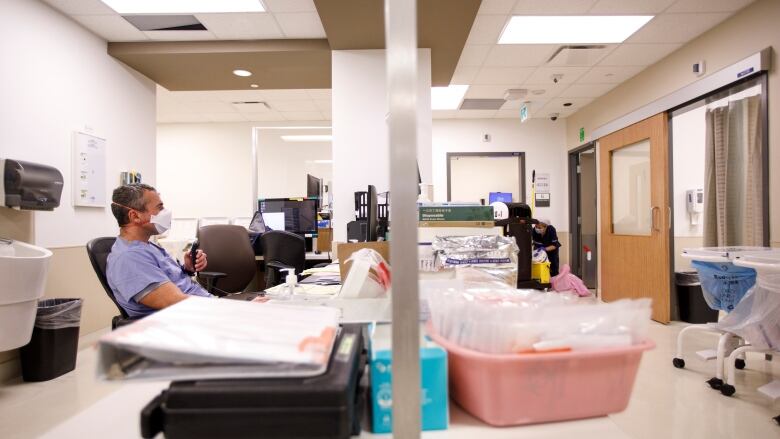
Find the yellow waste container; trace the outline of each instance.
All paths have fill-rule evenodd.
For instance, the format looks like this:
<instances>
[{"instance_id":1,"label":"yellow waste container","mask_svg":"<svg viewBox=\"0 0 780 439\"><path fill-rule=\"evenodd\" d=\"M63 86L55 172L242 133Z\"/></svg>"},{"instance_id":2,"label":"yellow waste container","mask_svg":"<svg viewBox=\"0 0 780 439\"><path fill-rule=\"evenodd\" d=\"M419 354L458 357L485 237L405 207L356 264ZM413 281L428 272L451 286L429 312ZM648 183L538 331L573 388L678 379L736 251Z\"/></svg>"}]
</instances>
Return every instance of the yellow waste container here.
<instances>
[{"instance_id":1,"label":"yellow waste container","mask_svg":"<svg viewBox=\"0 0 780 439\"><path fill-rule=\"evenodd\" d=\"M541 283L550 283L550 262L542 262L544 263L532 262L531 278L538 280Z\"/></svg>"}]
</instances>

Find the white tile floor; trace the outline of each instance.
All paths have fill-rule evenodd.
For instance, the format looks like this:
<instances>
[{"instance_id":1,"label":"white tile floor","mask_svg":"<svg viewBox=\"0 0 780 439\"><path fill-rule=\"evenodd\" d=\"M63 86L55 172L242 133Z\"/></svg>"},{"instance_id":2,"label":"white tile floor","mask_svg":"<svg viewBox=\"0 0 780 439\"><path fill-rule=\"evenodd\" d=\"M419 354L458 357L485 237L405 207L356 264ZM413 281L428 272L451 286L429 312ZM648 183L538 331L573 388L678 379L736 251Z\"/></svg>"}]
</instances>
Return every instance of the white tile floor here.
<instances>
[{"instance_id":1,"label":"white tile floor","mask_svg":"<svg viewBox=\"0 0 780 439\"><path fill-rule=\"evenodd\" d=\"M730 399L709 388L704 382L714 374L714 361L705 362L697 358L694 351L714 347L716 337L704 334L692 336L684 370L672 368L677 333L683 326L679 324L666 325L652 324L651 337L657 344L656 349L644 354L628 410L621 413L594 419L511 428L491 429L454 406L451 413L453 427L447 431L426 433L424 437L468 438L479 437L483 439L524 437L545 438L686 438L780 438L780 428L770 419L780 414L780 401L774 402L756 392L756 388L780 377L780 357L771 363L764 361L763 356L749 354L746 369L737 373L737 394ZM134 437L137 433L138 409L133 409L123 416L117 406L128 400L139 407L165 385L159 384L140 384L124 385L97 381L94 376L96 356L92 347L79 352L76 371L51 381L43 383L12 382L0 386L0 439L29 438L44 435L57 438L84 437ZM93 422L97 419L103 420L106 436ZM363 437L390 437L386 436L364 434Z\"/></svg>"}]
</instances>

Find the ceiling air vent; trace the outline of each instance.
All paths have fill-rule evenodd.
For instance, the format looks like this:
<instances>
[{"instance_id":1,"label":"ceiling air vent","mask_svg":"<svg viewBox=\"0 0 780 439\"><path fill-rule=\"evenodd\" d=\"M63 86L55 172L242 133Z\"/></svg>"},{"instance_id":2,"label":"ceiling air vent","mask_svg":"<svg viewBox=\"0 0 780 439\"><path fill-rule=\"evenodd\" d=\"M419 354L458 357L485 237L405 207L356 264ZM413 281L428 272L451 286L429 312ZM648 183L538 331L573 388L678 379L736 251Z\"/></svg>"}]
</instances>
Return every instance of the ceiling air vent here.
<instances>
[{"instance_id":1,"label":"ceiling air vent","mask_svg":"<svg viewBox=\"0 0 780 439\"><path fill-rule=\"evenodd\" d=\"M559 47L547 61L546 65L553 66L588 66L595 65L602 57L606 56L608 49L606 45L565 45Z\"/></svg>"},{"instance_id":2,"label":"ceiling air vent","mask_svg":"<svg viewBox=\"0 0 780 439\"><path fill-rule=\"evenodd\" d=\"M505 102L505 99L464 99L459 109L462 110L496 110L500 109Z\"/></svg>"},{"instance_id":3,"label":"ceiling air vent","mask_svg":"<svg viewBox=\"0 0 780 439\"><path fill-rule=\"evenodd\" d=\"M179 31L208 30L194 15L125 15L122 17L138 29L142 31Z\"/></svg>"}]
</instances>

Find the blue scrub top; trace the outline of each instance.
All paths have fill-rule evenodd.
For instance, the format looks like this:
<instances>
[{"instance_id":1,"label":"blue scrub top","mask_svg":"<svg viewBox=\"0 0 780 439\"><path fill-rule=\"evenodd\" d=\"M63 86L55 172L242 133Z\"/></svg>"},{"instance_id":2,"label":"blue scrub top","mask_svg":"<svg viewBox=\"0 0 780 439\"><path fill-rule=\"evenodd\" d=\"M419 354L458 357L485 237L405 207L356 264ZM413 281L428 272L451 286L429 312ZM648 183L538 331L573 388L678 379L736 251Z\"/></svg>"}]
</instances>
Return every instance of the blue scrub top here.
<instances>
[{"instance_id":1,"label":"blue scrub top","mask_svg":"<svg viewBox=\"0 0 780 439\"><path fill-rule=\"evenodd\" d=\"M180 264L175 260L162 248L152 243L139 241L127 241L118 236L107 259L107 279L117 301L127 312L130 317L136 317L150 315L157 310L139 303L145 296L161 285L167 282L173 282L184 294L207 297L213 297L186 274Z\"/></svg>"}]
</instances>

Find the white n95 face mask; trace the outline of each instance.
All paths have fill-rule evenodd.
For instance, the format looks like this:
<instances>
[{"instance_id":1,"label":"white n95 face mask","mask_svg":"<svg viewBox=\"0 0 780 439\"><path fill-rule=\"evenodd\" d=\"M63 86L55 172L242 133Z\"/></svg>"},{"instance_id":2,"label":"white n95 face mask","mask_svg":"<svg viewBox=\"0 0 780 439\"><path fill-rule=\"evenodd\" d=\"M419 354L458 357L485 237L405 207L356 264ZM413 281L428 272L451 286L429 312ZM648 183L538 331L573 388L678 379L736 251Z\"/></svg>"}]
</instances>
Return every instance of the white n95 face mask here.
<instances>
[{"instance_id":1,"label":"white n95 face mask","mask_svg":"<svg viewBox=\"0 0 780 439\"><path fill-rule=\"evenodd\" d=\"M155 215L151 215L150 223L154 224L158 234L162 234L169 230L171 226L172 220L172 211L168 209L162 209L159 213Z\"/></svg>"}]
</instances>

